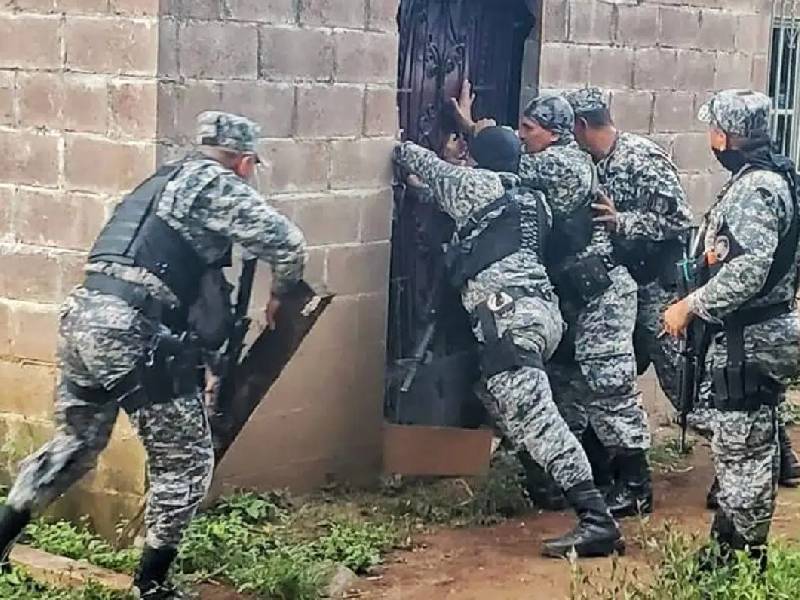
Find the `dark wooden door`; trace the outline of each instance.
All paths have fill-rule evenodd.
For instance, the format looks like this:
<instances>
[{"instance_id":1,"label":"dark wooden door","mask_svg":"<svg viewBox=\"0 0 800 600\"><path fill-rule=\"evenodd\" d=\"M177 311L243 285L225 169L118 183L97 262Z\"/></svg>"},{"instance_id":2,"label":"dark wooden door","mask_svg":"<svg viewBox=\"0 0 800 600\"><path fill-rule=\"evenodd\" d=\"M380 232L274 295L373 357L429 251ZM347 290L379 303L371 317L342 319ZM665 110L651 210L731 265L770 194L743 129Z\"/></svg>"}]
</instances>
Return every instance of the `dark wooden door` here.
<instances>
[{"instance_id":1,"label":"dark wooden door","mask_svg":"<svg viewBox=\"0 0 800 600\"><path fill-rule=\"evenodd\" d=\"M470 326L455 289L445 289L441 300L431 296L439 287L434 280L441 278L441 245L450 239L453 223L433 207L419 202L411 191L398 185L394 219L388 350L390 374L387 390L387 417L395 422L438 425L478 425L480 420L470 390L476 374ZM400 37L398 81L398 101L404 138L438 151L454 126L447 107L449 98L457 96L465 76L472 81L476 97L475 111L477 116L491 116L503 124L516 124L518 116L522 65L526 40L536 21L525 0L401 0L398 18ZM397 374L415 353L429 326L432 307L436 309L437 326L426 365L420 368L413 388L407 394L399 391Z\"/></svg>"}]
</instances>

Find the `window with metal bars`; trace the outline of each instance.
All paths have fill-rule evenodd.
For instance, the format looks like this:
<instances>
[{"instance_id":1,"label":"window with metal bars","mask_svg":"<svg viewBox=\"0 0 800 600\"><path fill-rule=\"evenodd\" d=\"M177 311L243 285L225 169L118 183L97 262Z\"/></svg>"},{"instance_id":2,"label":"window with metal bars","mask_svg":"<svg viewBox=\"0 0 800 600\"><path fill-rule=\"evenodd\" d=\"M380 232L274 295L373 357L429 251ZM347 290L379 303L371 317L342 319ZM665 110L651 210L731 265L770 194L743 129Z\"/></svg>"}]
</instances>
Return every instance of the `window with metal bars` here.
<instances>
[{"instance_id":1,"label":"window with metal bars","mask_svg":"<svg viewBox=\"0 0 800 600\"><path fill-rule=\"evenodd\" d=\"M800 65L798 61L798 33L800 33L800 2L783 0L776 0L773 4L773 22L770 52L770 61L769 94L773 101L772 134L777 146L780 151L797 162L800 157L800 100L798 96L798 80Z\"/></svg>"}]
</instances>

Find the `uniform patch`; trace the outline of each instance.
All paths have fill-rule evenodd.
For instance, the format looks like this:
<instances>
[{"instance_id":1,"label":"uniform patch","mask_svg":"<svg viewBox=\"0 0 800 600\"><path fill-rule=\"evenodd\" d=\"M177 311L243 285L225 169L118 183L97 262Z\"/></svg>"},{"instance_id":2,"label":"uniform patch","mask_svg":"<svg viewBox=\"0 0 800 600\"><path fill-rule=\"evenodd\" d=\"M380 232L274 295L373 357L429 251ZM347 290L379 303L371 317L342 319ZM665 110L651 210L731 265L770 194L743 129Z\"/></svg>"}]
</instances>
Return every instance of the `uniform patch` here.
<instances>
[{"instance_id":1,"label":"uniform patch","mask_svg":"<svg viewBox=\"0 0 800 600\"><path fill-rule=\"evenodd\" d=\"M716 238L714 244L714 251L718 262L722 262L726 260L730 254L731 244L728 236L722 235Z\"/></svg>"}]
</instances>

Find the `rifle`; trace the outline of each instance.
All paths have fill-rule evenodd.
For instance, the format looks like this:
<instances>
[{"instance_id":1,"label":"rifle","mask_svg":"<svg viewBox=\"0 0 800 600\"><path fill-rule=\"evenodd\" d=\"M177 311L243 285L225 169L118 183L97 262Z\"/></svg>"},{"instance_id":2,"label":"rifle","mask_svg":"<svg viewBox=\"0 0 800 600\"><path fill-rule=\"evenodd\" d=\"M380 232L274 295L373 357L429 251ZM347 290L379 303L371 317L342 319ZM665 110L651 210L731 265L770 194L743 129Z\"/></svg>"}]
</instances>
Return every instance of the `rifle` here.
<instances>
[{"instance_id":1,"label":"rifle","mask_svg":"<svg viewBox=\"0 0 800 600\"><path fill-rule=\"evenodd\" d=\"M698 399L705 369L705 357L708 344L707 327L701 319L694 318L679 342L679 405L680 409L679 422L681 429L679 450L685 454L688 423L688 416L694 408ZM683 299L699 287L700 268L704 260L704 256L696 257L693 248L692 236L689 236L689 245L684 250L683 259L676 264L678 295Z\"/></svg>"},{"instance_id":2,"label":"rifle","mask_svg":"<svg viewBox=\"0 0 800 600\"><path fill-rule=\"evenodd\" d=\"M226 422L225 416L227 408L231 405L235 390L234 371L240 360L244 345L244 341L251 323L248 313L258 259L247 254L244 257L239 283L236 302L233 313L234 321L230 334L221 353L215 362L214 372L219 378L219 385L214 404L215 420L222 423Z\"/></svg>"}]
</instances>

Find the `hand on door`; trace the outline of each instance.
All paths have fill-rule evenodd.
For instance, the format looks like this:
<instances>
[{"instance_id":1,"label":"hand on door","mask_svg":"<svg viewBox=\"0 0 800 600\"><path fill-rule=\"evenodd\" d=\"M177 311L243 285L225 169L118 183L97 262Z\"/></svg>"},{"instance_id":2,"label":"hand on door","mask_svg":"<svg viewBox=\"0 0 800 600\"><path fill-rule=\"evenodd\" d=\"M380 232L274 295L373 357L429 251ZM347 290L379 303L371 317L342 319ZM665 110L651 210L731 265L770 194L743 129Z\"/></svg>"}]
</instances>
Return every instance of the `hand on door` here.
<instances>
[{"instance_id":1,"label":"hand on door","mask_svg":"<svg viewBox=\"0 0 800 600\"><path fill-rule=\"evenodd\" d=\"M451 98L450 100L453 111L459 126L464 133L474 134L475 124L472 115L472 110L475 96L472 92L472 87L469 80L465 79L462 85L459 98Z\"/></svg>"}]
</instances>

